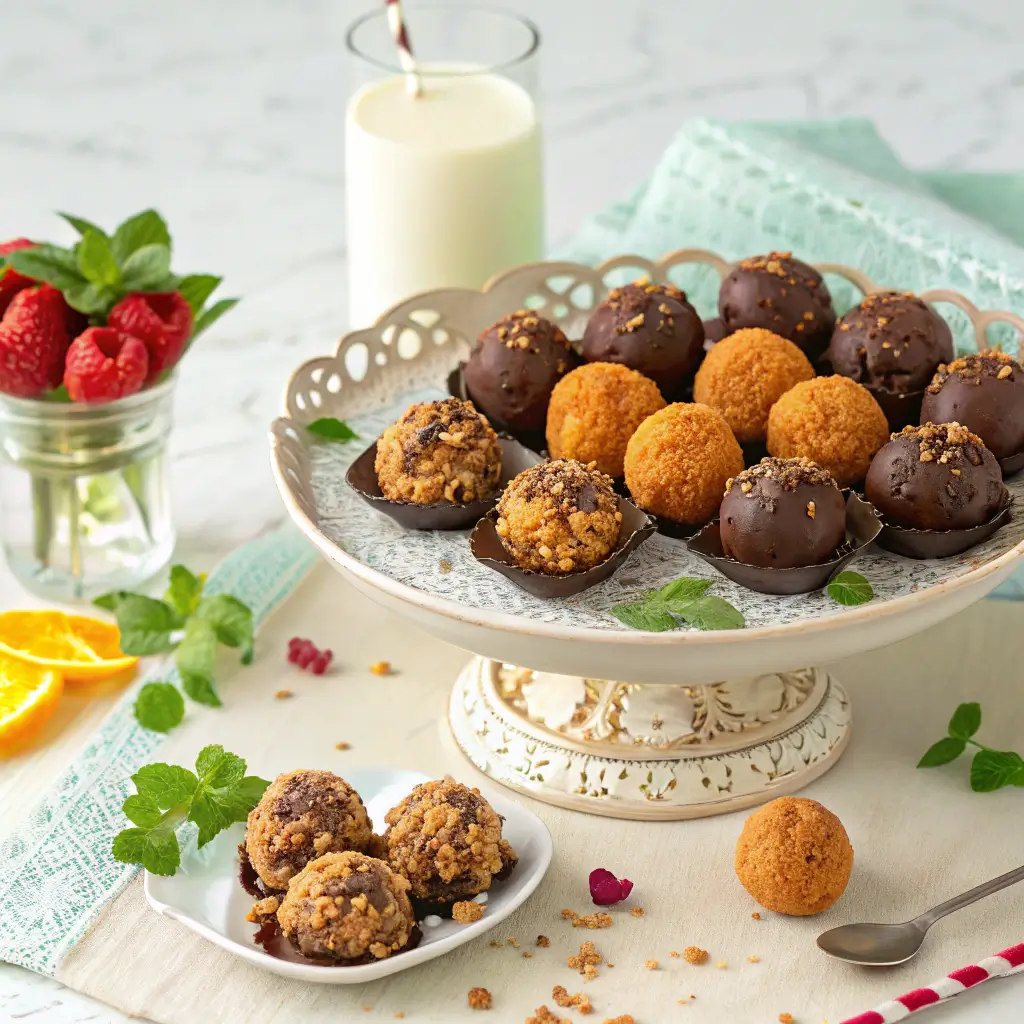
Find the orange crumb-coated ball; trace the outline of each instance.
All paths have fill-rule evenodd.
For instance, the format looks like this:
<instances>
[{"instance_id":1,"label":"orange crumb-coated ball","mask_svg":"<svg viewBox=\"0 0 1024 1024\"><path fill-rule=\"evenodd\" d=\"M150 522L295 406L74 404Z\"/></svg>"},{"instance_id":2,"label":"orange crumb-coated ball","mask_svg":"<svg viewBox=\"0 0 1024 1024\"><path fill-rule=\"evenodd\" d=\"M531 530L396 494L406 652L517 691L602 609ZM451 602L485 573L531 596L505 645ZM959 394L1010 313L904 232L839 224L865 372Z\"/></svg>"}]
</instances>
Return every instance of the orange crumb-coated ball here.
<instances>
[{"instance_id":1,"label":"orange crumb-coated ball","mask_svg":"<svg viewBox=\"0 0 1024 1024\"><path fill-rule=\"evenodd\" d=\"M684 524L699 525L711 519L718 510L728 479L740 473L744 466L742 451L724 418L715 410L705 405L693 403L678 403L666 407L650 416L639 426L628 443L625 460L625 480L634 502L644 510Z\"/></svg>"},{"instance_id":2,"label":"orange crumb-coated ball","mask_svg":"<svg viewBox=\"0 0 1024 1024\"><path fill-rule=\"evenodd\" d=\"M797 345L763 328L749 328L737 331L717 344L709 351L696 375L694 386L694 399L719 411L727 421L737 439L742 442L765 441L771 406L796 384L814 378L815 371L807 357Z\"/></svg>"},{"instance_id":3,"label":"orange crumb-coated ball","mask_svg":"<svg viewBox=\"0 0 1024 1024\"><path fill-rule=\"evenodd\" d=\"M565 375L553 389L548 409L546 437L552 459L574 459L586 464L593 462L601 472L616 478L623 477L623 462L628 441L638 426L652 413L665 407L665 402L656 384L636 371L616 363L593 362L580 367Z\"/></svg>"},{"instance_id":4,"label":"orange crumb-coated ball","mask_svg":"<svg viewBox=\"0 0 1024 1024\"><path fill-rule=\"evenodd\" d=\"M847 487L864 478L873 457L889 439L889 428L885 414L866 388L846 377L835 375L801 382L785 393L771 408L768 423L767 446L771 455L782 458L806 456L828 470L841 487Z\"/></svg>"},{"instance_id":5,"label":"orange crumb-coated ball","mask_svg":"<svg viewBox=\"0 0 1024 1024\"><path fill-rule=\"evenodd\" d=\"M735 871L744 888L764 908L791 916L810 916L829 908L844 892L852 870L854 853L845 829L837 816L815 800L783 796L763 806L747 818L738 840L735 853Z\"/></svg>"}]
</instances>

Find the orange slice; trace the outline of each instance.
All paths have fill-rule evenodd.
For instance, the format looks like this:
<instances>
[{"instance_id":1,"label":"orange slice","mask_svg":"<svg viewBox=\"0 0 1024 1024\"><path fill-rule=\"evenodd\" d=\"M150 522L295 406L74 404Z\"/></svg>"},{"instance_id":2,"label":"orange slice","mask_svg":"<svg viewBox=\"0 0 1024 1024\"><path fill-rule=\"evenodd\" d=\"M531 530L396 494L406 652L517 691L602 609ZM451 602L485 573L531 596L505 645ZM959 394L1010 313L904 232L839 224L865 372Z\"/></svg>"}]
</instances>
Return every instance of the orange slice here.
<instances>
[{"instance_id":1,"label":"orange slice","mask_svg":"<svg viewBox=\"0 0 1024 1024\"><path fill-rule=\"evenodd\" d=\"M119 630L116 626L91 617L72 615L52 610L12 611L0 614L0 655L6 654L30 664L59 672L68 684L105 679L136 666L138 658L124 655L121 651Z\"/></svg>"},{"instance_id":2,"label":"orange slice","mask_svg":"<svg viewBox=\"0 0 1024 1024\"><path fill-rule=\"evenodd\" d=\"M0 653L0 757L11 755L41 729L53 713L62 695L64 683L61 674L54 670L40 667Z\"/></svg>"}]
</instances>

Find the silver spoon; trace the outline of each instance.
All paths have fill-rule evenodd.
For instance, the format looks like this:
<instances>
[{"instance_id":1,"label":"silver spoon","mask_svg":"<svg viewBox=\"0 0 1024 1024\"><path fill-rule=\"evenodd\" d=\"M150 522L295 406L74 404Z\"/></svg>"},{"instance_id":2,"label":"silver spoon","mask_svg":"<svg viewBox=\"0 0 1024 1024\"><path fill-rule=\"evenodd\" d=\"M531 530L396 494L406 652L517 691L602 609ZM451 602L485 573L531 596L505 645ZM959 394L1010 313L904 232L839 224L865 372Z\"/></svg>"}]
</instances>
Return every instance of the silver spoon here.
<instances>
[{"instance_id":1,"label":"silver spoon","mask_svg":"<svg viewBox=\"0 0 1024 1024\"><path fill-rule=\"evenodd\" d=\"M920 949L928 929L941 918L978 900L1024 879L1024 865L976 887L939 905L933 909L906 923L896 924L865 923L844 925L822 933L817 940L818 947L829 955L851 963L870 966L893 966L910 960Z\"/></svg>"}]
</instances>

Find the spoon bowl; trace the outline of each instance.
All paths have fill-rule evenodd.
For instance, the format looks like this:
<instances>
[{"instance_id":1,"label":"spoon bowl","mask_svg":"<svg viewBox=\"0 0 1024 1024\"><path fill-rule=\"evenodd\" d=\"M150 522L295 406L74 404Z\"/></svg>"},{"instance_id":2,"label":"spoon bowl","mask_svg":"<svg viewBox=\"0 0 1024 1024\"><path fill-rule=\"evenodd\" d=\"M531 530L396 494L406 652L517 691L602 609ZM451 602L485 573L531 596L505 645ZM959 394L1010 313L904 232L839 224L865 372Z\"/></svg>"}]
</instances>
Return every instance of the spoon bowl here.
<instances>
[{"instance_id":1,"label":"spoon bowl","mask_svg":"<svg viewBox=\"0 0 1024 1024\"><path fill-rule=\"evenodd\" d=\"M864 923L844 925L822 933L817 939L817 946L829 955L851 963L869 966L894 966L908 961L920 950L927 930L915 922L897 924Z\"/></svg>"}]
</instances>

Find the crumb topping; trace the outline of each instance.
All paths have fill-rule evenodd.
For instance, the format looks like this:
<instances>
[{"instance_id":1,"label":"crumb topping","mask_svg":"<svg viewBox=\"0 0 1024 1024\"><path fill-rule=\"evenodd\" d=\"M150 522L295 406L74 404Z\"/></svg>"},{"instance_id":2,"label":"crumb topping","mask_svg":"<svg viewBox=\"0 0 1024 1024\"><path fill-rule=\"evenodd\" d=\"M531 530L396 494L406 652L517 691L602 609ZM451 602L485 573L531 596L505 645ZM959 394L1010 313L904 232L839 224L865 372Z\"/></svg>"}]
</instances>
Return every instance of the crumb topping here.
<instances>
[{"instance_id":1,"label":"crumb topping","mask_svg":"<svg viewBox=\"0 0 1024 1024\"><path fill-rule=\"evenodd\" d=\"M738 265L742 270L761 272L783 279L791 286L801 285L812 290L820 286L820 280L817 275L811 276L798 261L793 260L791 251L773 251L767 254L749 257L740 261ZM804 319L813 319L813 313L809 317L805 312Z\"/></svg>"},{"instance_id":2,"label":"crumb topping","mask_svg":"<svg viewBox=\"0 0 1024 1024\"><path fill-rule=\"evenodd\" d=\"M735 484L739 484L742 493L752 497L756 480L774 480L784 491L793 491L802 484L839 488L829 471L805 456L791 458L764 457L758 464L744 470L726 483L726 493L730 492ZM813 502L809 502L808 514L813 518Z\"/></svg>"},{"instance_id":3,"label":"crumb topping","mask_svg":"<svg viewBox=\"0 0 1024 1024\"><path fill-rule=\"evenodd\" d=\"M485 905L472 901L458 901L453 904L452 911L452 919L458 923L473 923L482 919L485 913Z\"/></svg>"},{"instance_id":4,"label":"crumb topping","mask_svg":"<svg viewBox=\"0 0 1024 1024\"><path fill-rule=\"evenodd\" d=\"M542 354L539 345L543 343L553 343L569 351L570 343L562 330L555 324L532 311L521 309L507 315L485 330L480 337L481 342L491 335L508 349L528 350L535 354Z\"/></svg>"},{"instance_id":5,"label":"crumb topping","mask_svg":"<svg viewBox=\"0 0 1024 1024\"><path fill-rule=\"evenodd\" d=\"M543 1005L534 1011L534 1016L527 1017L524 1024L571 1024L568 1018L561 1018L552 1013L546 1005Z\"/></svg>"},{"instance_id":6,"label":"crumb topping","mask_svg":"<svg viewBox=\"0 0 1024 1024\"><path fill-rule=\"evenodd\" d=\"M949 378L955 375L963 382L979 385L983 377L989 376L1001 380L1016 380L1018 375L1024 376L1024 370L1018 362L1009 355L997 349L988 349L966 355L958 358L949 363L940 365L927 389L930 394L937 394Z\"/></svg>"},{"instance_id":7,"label":"crumb topping","mask_svg":"<svg viewBox=\"0 0 1024 1024\"><path fill-rule=\"evenodd\" d=\"M697 946L692 945L685 947L683 954L684 959L689 963L695 965L699 965L705 963L709 957L709 952Z\"/></svg>"},{"instance_id":8,"label":"crumb topping","mask_svg":"<svg viewBox=\"0 0 1024 1024\"><path fill-rule=\"evenodd\" d=\"M588 977L597 977L596 965L602 962L603 957L596 949L593 941L587 941L581 944L578 955L570 955L567 960L567 966Z\"/></svg>"},{"instance_id":9,"label":"crumb topping","mask_svg":"<svg viewBox=\"0 0 1024 1024\"><path fill-rule=\"evenodd\" d=\"M659 333L671 335L674 327L674 316L679 310L674 311L667 300L680 304L688 302L685 293L671 284L653 284L642 278L634 282L612 290L605 301L606 305L614 311L614 330L620 335L634 332L646 326Z\"/></svg>"},{"instance_id":10,"label":"crumb topping","mask_svg":"<svg viewBox=\"0 0 1024 1024\"><path fill-rule=\"evenodd\" d=\"M613 919L610 914L603 912L598 912L583 916L575 916L572 920L572 926L575 928L584 928L592 930L612 927L613 923Z\"/></svg>"},{"instance_id":11,"label":"crumb topping","mask_svg":"<svg viewBox=\"0 0 1024 1024\"><path fill-rule=\"evenodd\" d=\"M975 466L981 466L983 459L981 451L984 447L984 442L975 434L966 428L955 422L937 425L929 423L919 426L908 426L898 433L891 434L891 439L905 438L918 443L920 451L919 462L936 462L943 465L960 463L965 459Z\"/></svg>"}]
</instances>

